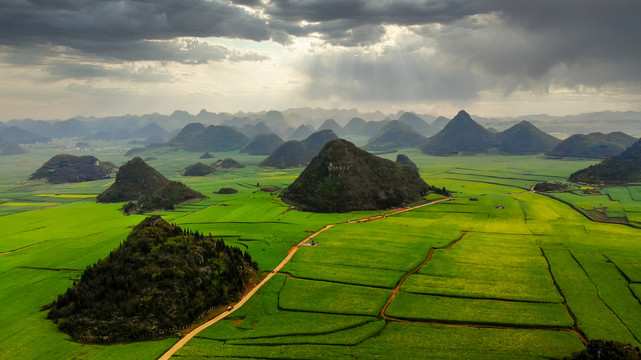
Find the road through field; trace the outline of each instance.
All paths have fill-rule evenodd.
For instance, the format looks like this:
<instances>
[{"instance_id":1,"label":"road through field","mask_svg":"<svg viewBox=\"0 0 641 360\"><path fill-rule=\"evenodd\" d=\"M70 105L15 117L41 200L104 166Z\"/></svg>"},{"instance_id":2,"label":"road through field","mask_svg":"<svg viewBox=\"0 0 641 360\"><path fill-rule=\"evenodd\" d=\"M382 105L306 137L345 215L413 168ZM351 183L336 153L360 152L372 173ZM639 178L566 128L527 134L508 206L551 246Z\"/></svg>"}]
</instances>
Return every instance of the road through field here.
<instances>
[{"instance_id":1,"label":"road through field","mask_svg":"<svg viewBox=\"0 0 641 360\"><path fill-rule=\"evenodd\" d=\"M167 360L178 350L183 347L186 343L199 333L212 325L225 318L248 301L254 294L289 262L301 245L312 239L320 233L333 227L336 224L329 224L313 234L309 236L290 249L287 256L259 283L236 303L232 309L221 314L201 325L190 332L182 338L158 359L161 360ZM443 198L428 203L406 208L397 209L384 215L380 215L350 222L363 222L379 220L391 215L406 212L411 210L445 201L455 200L453 198Z\"/></svg>"}]
</instances>

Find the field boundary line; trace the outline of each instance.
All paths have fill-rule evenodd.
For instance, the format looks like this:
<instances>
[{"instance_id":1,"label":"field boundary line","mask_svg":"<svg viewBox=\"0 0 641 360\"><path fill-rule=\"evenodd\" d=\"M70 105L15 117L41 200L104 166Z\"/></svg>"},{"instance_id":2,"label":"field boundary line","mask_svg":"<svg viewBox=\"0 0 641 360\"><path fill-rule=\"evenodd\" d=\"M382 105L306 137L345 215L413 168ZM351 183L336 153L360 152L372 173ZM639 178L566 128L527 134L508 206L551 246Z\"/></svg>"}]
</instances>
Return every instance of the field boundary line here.
<instances>
[{"instance_id":1,"label":"field boundary line","mask_svg":"<svg viewBox=\"0 0 641 360\"><path fill-rule=\"evenodd\" d=\"M631 290L630 284L634 283L621 269L621 268L604 253L601 254L611 263L612 263L617 270L626 281L628 286L628 289L631 293L634 298L641 304L641 299L636 295L632 289Z\"/></svg>"},{"instance_id":2,"label":"field boundary line","mask_svg":"<svg viewBox=\"0 0 641 360\"><path fill-rule=\"evenodd\" d=\"M337 224L329 224L299 242L288 251L288 255L261 280L255 287L242 297L240 301L234 305L232 309L224 312L196 328L181 338L168 350L157 359L160 360L169 360L173 354L181 348L190 340L199 333L212 325L225 318L243 305L266 283L284 267L291 259L297 251L303 244L312 239L318 234L331 228ZM435 200L422 204L407 208L403 208L395 210L388 214L376 216L364 219L368 221L378 220L388 216L412 210L441 202L454 200L454 198L450 197ZM357 220L350 223L360 222ZM338 223L343 224L348 222Z\"/></svg>"},{"instance_id":3,"label":"field boundary line","mask_svg":"<svg viewBox=\"0 0 641 360\"><path fill-rule=\"evenodd\" d=\"M555 286L558 292L562 297L564 301L563 304L566 308L574 323L573 332L578 335L582 342L587 346L588 343L586 335L583 332L578 325L578 319L572 311L567 303L567 299L560 286L557 282L552 271L551 265L543 248L539 247L541 251L542 255L546 262L548 267L548 271Z\"/></svg>"},{"instance_id":4,"label":"field boundary line","mask_svg":"<svg viewBox=\"0 0 641 360\"><path fill-rule=\"evenodd\" d=\"M385 312L388 307L400 290L401 287L405 280L411 275L418 273L419 270L430 261L436 249L449 249L457 243L467 235L468 231L463 231L461 235L456 239L445 246L436 248L435 247L431 247L425 260L415 268L409 272L404 275L398 282L396 286L392 291L391 295L381 310L379 315L382 319L387 320L393 320L393 318L386 316Z\"/></svg>"},{"instance_id":5,"label":"field boundary line","mask_svg":"<svg viewBox=\"0 0 641 360\"><path fill-rule=\"evenodd\" d=\"M570 250L567 250L568 252L590 281L595 289L597 296L601 301L619 321L629 332L634 339L638 342L641 343L641 342L636 335L613 308L601 297L600 291L593 279L589 275L582 264L580 262Z\"/></svg>"},{"instance_id":6,"label":"field boundary line","mask_svg":"<svg viewBox=\"0 0 641 360\"><path fill-rule=\"evenodd\" d=\"M32 244L16 249L4 252L0 252L0 255L7 255L32 247L42 243L46 241L42 241Z\"/></svg>"}]
</instances>

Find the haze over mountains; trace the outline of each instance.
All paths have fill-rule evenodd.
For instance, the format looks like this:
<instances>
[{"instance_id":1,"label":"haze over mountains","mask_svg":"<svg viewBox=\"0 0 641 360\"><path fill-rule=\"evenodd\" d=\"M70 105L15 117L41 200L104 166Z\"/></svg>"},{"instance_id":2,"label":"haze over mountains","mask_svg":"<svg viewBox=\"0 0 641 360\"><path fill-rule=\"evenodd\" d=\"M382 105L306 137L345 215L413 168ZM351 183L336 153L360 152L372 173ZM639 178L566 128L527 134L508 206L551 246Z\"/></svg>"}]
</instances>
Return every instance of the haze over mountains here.
<instances>
[{"instance_id":1,"label":"haze over mountains","mask_svg":"<svg viewBox=\"0 0 641 360\"><path fill-rule=\"evenodd\" d=\"M201 123L205 125L225 125L234 127L246 136L252 138L260 133L273 132L288 140L302 124L312 130L317 130L329 119L335 120L332 125L326 124L325 128L340 126L347 134L354 134L360 132L364 126L363 121L376 130L370 130L369 136L373 136L384 124L380 121L399 120L413 127L419 134L428 137L434 134L449 122L450 117L402 112L387 115L380 112L364 113L354 110L296 108L287 110L251 113L216 113L203 110L195 115L182 111L176 111L169 115L153 114L139 115L127 115L101 118L80 116L65 120L12 120L0 125L0 141L10 137L16 143L44 142L51 138L64 138L69 137L117 139L158 137L165 138L173 131L181 129L189 123ZM619 112L607 111L566 116L532 115L497 118L470 116L477 122L485 127L493 127L501 131L523 120L527 121L547 133L571 135L576 133L609 132L615 129L633 136L641 136L641 130L638 125L641 120L641 112ZM19 137L28 135L40 137L31 139ZM310 134L298 135L299 140ZM20 132L13 126L31 133ZM356 118L355 123L349 123Z\"/></svg>"},{"instance_id":2,"label":"haze over mountains","mask_svg":"<svg viewBox=\"0 0 641 360\"><path fill-rule=\"evenodd\" d=\"M362 114L354 110L290 109L282 112L273 110L261 113L215 114L204 110L195 116L181 110L167 116L157 114L104 119L80 118L52 122L28 120L12 121L0 127L0 149L11 143L33 143L51 141L45 134L75 138L112 140L135 139L129 143L156 147L165 145L178 149L200 152L220 152L239 150L248 154L269 156L261 165L280 167L302 166L310 161L324 143L311 153L304 140L315 132L330 131L333 136L359 140L364 148L371 151L395 151L402 148L419 147L427 154L440 156L477 154L484 152L511 155L522 155L543 153L557 157L579 157L604 158L619 154L636 139L624 133L573 135L563 142L542 130L549 127L576 132L585 131L586 127L576 125L589 123L597 127L601 126L600 116L606 119L611 129L617 124L629 127L641 123L641 113L627 112L623 113L607 112L560 118L543 115L524 116L520 121L505 118L497 119L473 117L463 110L452 119L403 111L393 115L377 113ZM139 147L126 152L127 157L143 153L145 148ZM321 120L328 112L333 116Z\"/></svg>"}]
</instances>

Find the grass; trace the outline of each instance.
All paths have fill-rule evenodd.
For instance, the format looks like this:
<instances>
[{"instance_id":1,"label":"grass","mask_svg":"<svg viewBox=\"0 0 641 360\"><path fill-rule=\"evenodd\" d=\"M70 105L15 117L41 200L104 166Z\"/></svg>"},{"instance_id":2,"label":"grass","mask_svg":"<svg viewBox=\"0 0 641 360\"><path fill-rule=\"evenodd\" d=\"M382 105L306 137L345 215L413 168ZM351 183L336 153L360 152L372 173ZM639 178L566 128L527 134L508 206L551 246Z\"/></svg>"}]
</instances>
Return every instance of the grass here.
<instances>
[{"instance_id":1,"label":"grass","mask_svg":"<svg viewBox=\"0 0 641 360\"><path fill-rule=\"evenodd\" d=\"M295 277L312 280L317 280L335 282L356 285L387 288L393 289L404 274L402 271L371 268L367 268L367 272L361 267L348 265L330 264L319 264L310 262L300 261L290 261L281 271L290 274Z\"/></svg>"},{"instance_id":2,"label":"grass","mask_svg":"<svg viewBox=\"0 0 641 360\"><path fill-rule=\"evenodd\" d=\"M366 287L295 279L287 279L279 297L279 308L286 310L314 312L333 314L367 315L374 316L378 315L392 292L386 290Z\"/></svg>"},{"instance_id":3,"label":"grass","mask_svg":"<svg viewBox=\"0 0 641 360\"><path fill-rule=\"evenodd\" d=\"M578 320L578 327L586 334L589 339L610 339L628 343L638 344L628 329L600 298L597 289L592 281L573 257L571 253L564 249L545 249L546 256L550 263L552 272L566 299L568 305Z\"/></svg>"},{"instance_id":4,"label":"grass","mask_svg":"<svg viewBox=\"0 0 641 360\"><path fill-rule=\"evenodd\" d=\"M594 284L599 290L599 296L607 305L627 327L634 336L638 343L641 338L641 304L632 292L626 280L616 268L614 264L609 261L600 253L593 251L580 250L572 252L586 273Z\"/></svg>"},{"instance_id":5,"label":"grass","mask_svg":"<svg viewBox=\"0 0 641 360\"><path fill-rule=\"evenodd\" d=\"M396 318L409 320L469 324L481 324L515 326L550 327L571 327L573 322L565 307L561 304L538 303L447 297L411 294L400 291L386 310L386 315Z\"/></svg>"}]
</instances>

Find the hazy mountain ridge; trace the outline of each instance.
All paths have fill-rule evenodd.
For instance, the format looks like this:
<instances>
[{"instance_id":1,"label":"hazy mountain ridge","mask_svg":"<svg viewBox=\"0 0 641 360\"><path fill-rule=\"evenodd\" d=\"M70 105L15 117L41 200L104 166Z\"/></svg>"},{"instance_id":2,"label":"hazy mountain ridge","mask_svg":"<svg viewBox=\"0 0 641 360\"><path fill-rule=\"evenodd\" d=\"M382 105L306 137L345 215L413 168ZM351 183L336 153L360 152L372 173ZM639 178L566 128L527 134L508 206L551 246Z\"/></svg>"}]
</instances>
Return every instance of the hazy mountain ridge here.
<instances>
[{"instance_id":1,"label":"hazy mountain ridge","mask_svg":"<svg viewBox=\"0 0 641 360\"><path fill-rule=\"evenodd\" d=\"M292 140L286 142L281 145L260 164L260 166L271 166L279 168L285 168L301 166L305 165L311 161L328 141L338 138L336 134L330 130L322 130L312 134L304 140L300 141Z\"/></svg>"},{"instance_id":2,"label":"hazy mountain ridge","mask_svg":"<svg viewBox=\"0 0 641 360\"><path fill-rule=\"evenodd\" d=\"M169 115L155 113L140 115L128 115L101 117L89 117L79 116L64 120L51 120L15 119L3 123L6 127L15 126L42 136L55 138L64 137L85 137L117 139L140 137L139 130L152 123L169 132L182 128L190 123L198 122L208 125L227 125L240 129L245 125L255 125L262 122L284 139L288 138L299 125L307 125L315 129L328 119L334 119L339 126L345 127L354 116L369 122L376 122L401 118L408 113L421 119L434 130L444 127L445 117L412 112L400 111L395 114L385 114L379 111L371 112L363 112L353 109L290 108L282 111L241 112L233 113L222 112L218 113L208 111L204 109L195 115L178 109ZM528 121L547 133L569 134L599 132L608 132L614 129L641 136L641 111L602 111L598 112L560 116L554 116L543 114L533 114L514 117L483 117L472 114L471 118L486 127L492 127L503 130L523 120ZM378 129L368 134L372 137ZM429 137L430 133L424 134L419 130L422 135Z\"/></svg>"},{"instance_id":3,"label":"hazy mountain ridge","mask_svg":"<svg viewBox=\"0 0 641 360\"><path fill-rule=\"evenodd\" d=\"M631 146L626 149L620 154L606 159L600 163L578 171L570 175L569 181L575 182L596 184L594 183L623 183L641 181L641 139L635 141Z\"/></svg>"}]
</instances>

